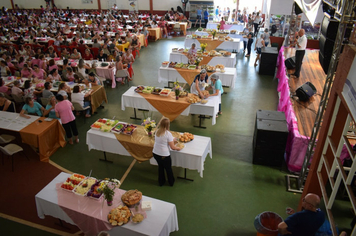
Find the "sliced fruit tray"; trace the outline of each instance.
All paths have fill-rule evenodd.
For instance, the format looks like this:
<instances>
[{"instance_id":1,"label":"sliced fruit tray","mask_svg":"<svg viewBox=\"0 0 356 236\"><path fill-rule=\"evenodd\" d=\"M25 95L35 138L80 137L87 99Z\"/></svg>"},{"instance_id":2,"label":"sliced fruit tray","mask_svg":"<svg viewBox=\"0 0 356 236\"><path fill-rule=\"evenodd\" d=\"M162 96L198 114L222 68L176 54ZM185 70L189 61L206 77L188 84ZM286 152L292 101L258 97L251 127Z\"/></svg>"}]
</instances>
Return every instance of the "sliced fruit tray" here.
<instances>
[{"instance_id":1,"label":"sliced fruit tray","mask_svg":"<svg viewBox=\"0 0 356 236\"><path fill-rule=\"evenodd\" d=\"M66 181L62 183L61 188L62 189L68 191L72 191L85 177L84 175L76 174L72 174Z\"/></svg>"},{"instance_id":2,"label":"sliced fruit tray","mask_svg":"<svg viewBox=\"0 0 356 236\"><path fill-rule=\"evenodd\" d=\"M104 118L103 119L99 119L91 125L91 129L99 130L103 132L110 132L110 130L120 121L116 120L112 120Z\"/></svg>"},{"instance_id":3,"label":"sliced fruit tray","mask_svg":"<svg viewBox=\"0 0 356 236\"><path fill-rule=\"evenodd\" d=\"M121 133L121 131L128 125L125 123L120 122L116 124L115 127L114 126L111 130L112 133Z\"/></svg>"},{"instance_id":4,"label":"sliced fruit tray","mask_svg":"<svg viewBox=\"0 0 356 236\"><path fill-rule=\"evenodd\" d=\"M95 178L91 177L87 177L79 184L74 188L73 192L78 195L82 196L86 196L87 192L91 189L92 185L93 185L98 181Z\"/></svg>"}]
</instances>

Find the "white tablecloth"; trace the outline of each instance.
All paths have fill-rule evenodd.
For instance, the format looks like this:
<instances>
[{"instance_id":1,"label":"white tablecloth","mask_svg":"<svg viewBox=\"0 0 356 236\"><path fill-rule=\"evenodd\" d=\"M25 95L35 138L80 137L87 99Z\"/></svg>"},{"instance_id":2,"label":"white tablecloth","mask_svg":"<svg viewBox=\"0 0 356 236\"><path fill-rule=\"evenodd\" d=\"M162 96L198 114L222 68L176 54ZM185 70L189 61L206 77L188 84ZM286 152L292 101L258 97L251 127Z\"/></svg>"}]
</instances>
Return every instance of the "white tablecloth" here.
<instances>
[{"instance_id":1,"label":"white tablecloth","mask_svg":"<svg viewBox=\"0 0 356 236\"><path fill-rule=\"evenodd\" d=\"M151 201L152 211L146 211L147 218L139 224L134 224L130 222L122 226L113 228L109 231L110 235L121 235L130 236L132 235L167 236L174 231L178 231L178 218L175 204L170 203L149 197L143 196L141 201ZM62 172L35 196L37 212L39 218L44 219L46 214L47 215L55 217L74 225L75 224L63 210L58 205L58 199L57 195L56 184L64 182L70 175L66 173ZM101 207L102 201L93 200L93 204L98 204L98 207Z\"/></svg>"},{"instance_id":2,"label":"white tablecloth","mask_svg":"<svg viewBox=\"0 0 356 236\"><path fill-rule=\"evenodd\" d=\"M240 49L240 45L242 41L243 40L237 39L233 39L233 41L225 41L220 44L217 48L219 49L230 50L234 50L239 51ZM184 42L184 47L186 48L190 48L193 42L194 43L195 43L197 48L200 48L200 43L197 39L187 38L186 38Z\"/></svg>"},{"instance_id":3,"label":"white tablecloth","mask_svg":"<svg viewBox=\"0 0 356 236\"><path fill-rule=\"evenodd\" d=\"M186 143L184 148L180 151L171 150L172 167L173 166L186 168L192 170L197 170L201 177L203 177L204 163L208 153L212 159L212 151L211 138L195 135L193 141ZM87 133L87 140L86 140L89 150L93 149L107 152L120 155L131 156L127 151L116 138L114 134L90 129ZM150 158L150 163L157 166L157 163L154 158Z\"/></svg>"},{"instance_id":4,"label":"white tablecloth","mask_svg":"<svg viewBox=\"0 0 356 236\"><path fill-rule=\"evenodd\" d=\"M37 116L29 115L30 117L29 119L22 117L21 117L19 113L14 113L10 112L0 111L0 128L3 129L14 131L19 131L35 121L40 117Z\"/></svg>"},{"instance_id":5,"label":"white tablecloth","mask_svg":"<svg viewBox=\"0 0 356 236\"><path fill-rule=\"evenodd\" d=\"M195 114L203 115L212 116L212 125L216 125L216 115L219 110L220 96L212 96L207 99L209 101L205 104L198 103L192 104L180 114L182 115ZM123 111L128 107L130 107L138 109L142 109L152 111L157 111L146 99L139 94L134 91L135 87L133 86L122 95L121 102L121 107Z\"/></svg>"},{"instance_id":6,"label":"white tablecloth","mask_svg":"<svg viewBox=\"0 0 356 236\"><path fill-rule=\"evenodd\" d=\"M186 81L179 73L176 69L168 67L160 67L159 71L158 82L162 82L175 81L177 80L179 82L186 83ZM220 72L216 72L213 74L217 74L222 83L223 86L228 86L232 88L234 88L237 75L237 71L236 68L232 68L226 67L224 73Z\"/></svg>"},{"instance_id":7,"label":"white tablecloth","mask_svg":"<svg viewBox=\"0 0 356 236\"><path fill-rule=\"evenodd\" d=\"M242 24L225 24L225 28L223 29L229 30L233 30L242 31L244 27L244 25ZM221 23L217 22L208 22L207 27L205 28L210 29L217 29L217 25Z\"/></svg>"},{"instance_id":8,"label":"white tablecloth","mask_svg":"<svg viewBox=\"0 0 356 236\"><path fill-rule=\"evenodd\" d=\"M228 36L232 38L238 38L242 41L243 38L242 35L238 34L239 33L231 34L230 33L225 35ZM200 31L196 30L195 33L197 35L204 36L208 36L209 34L208 32L204 31Z\"/></svg>"},{"instance_id":9,"label":"white tablecloth","mask_svg":"<svg viewBox=\"0 0 356 236\"><path fill-rule=\"evenodd\" d=\"M231 56L227 57L222 56L218 57L213 57L208 64L211 65L216 66L214 65L220 64L224 65L226 67L235 67L236 61L236 54L232 53ZM188 63L188 57L184 54L176 52L171 52L169 61L175 62L179 62Z\"/></svg>"}]
</instances>

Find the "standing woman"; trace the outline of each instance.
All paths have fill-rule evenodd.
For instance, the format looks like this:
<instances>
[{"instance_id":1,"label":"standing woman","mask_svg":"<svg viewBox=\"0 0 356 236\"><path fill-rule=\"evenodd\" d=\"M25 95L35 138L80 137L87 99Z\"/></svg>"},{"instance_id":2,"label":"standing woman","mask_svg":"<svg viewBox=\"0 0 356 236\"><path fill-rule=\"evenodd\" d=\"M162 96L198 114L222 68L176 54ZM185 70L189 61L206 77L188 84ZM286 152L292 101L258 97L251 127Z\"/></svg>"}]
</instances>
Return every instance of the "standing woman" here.
<instances>
[{"instance_id":1,"label":"standing woman","mask_svg":"<svg viewBox=\"0 0 356 236\"><path fill-rule=\"evenodd\" d=\"M254 33L250 32L248 35L247 50L248 51L245 57L249 57L251 53L251 48L253 41L252 34Z\"/></svg>"},{"instance_id":2,"label":"standing woman","mask_svg":"<svg viewBox=\"0 0 356 236\"><path fill-rule=\"evenodd\" d=\"M164 116L159 123L158 128L155 134L155 141L153 149L153 156L158 164L159 171L159 175L158 182L161 187L166 181L164 170L166 170L168 181L171 187L174 185L175 179L173 175L172 166L171 168L172 163L170 155L170 148L173 150L181 150L181 148L176 147L174 144L175 139L169 130L170 126L170 120Z\"/></svg>"},{"instance_id":3,"label":"standing woman","mask_svg":"<svg viewBox=\"0 0 356 236\"><path fill-rule=\"evenodd\" d=\"M263 41L264 36L262 33L260 38L256 40L255 47L255 48L257 55L254 66L257 66L257 61L261 62L260 61L261 50L264 46L265 48L264 39Z\"/></svg>"},{"instance_id":4,"label":"standing woman","mask_svg":"<svg viewBox=\"0 0 356 236\"><path fill-rule=\"evenodd\" d=\"M66 134L69 144L73 144L72 135L74 135L75 141L77 143L79 143L77 125L76 127L75 115L74 117L72 110L73 112L74 108L72 104L69 100L64 100L63 96L57 93L56 98L58 102L55 106L55 108L56 116L60 118L62 122L63 127L65 130Z\"/></svg>"},{"instance_id":5,"label":"standing woman","mask_svg":"<svg viewBox=\"0 0 356 236\"><path fill-rule=\"evenodd\" d=\"M201 27L202 12L202 9L199 7L197 10L197 15L195 23L195 26L193 27L197 27L196 26L199 21L199 27Z\"/></svg>"},{"instance_id":6,"label":"standing woman","mask_svg":"<svg viewBox=\"0 0 356 236\"><path fill-rule=\"evenodd\" d=\"M260 23L261 19L260 15L259 17L259 12L257 12L253 22L254 28L254 36L257 36L258 32L258 27Z\"/></svg>"}]
</instances>

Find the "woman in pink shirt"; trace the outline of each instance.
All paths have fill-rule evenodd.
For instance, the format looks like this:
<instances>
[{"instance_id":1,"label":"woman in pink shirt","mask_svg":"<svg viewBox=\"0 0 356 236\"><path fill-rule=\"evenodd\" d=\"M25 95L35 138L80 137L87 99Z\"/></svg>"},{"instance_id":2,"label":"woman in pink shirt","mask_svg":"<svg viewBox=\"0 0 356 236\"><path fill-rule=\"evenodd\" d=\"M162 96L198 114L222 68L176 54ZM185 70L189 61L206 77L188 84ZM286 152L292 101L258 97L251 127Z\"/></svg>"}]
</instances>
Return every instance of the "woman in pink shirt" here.
<instances>
[{"instance_id":1,"label":"woman in pink shirt","mask_svg":"<svg viewBox=\"0 0 356 236\"><path fill-rule=\"evenodd\" d=\"M42 69L41 70L37 64L36 66L35 64L34 69L32 72L32 76L33 78L37 78L39 80L44 80L44 78L48 77L46 76L46 72Z\"/></svg>"},{"instance_id":2,"label":"woman in pink shirt","mask_svg":"<svg viewBox=\"0 0 356 236\"><path fill-rule=\"evenodd\" d=\"M74 108L72 104L69 100L64 100L63 96L57 93L56 98L58 102L55 107L56 116L60 118L62 122L63 127L65 130L66 134L69 144L73 144L72 135L74 135L75 141L77 143L79 143L78 135L78 131L76 126L75 117L72 112Z\"/></svg>"},{"instance_id":3,"label":"woman in pink shirt","mask_svg":"<svg viewBox=\"0 0 356 236\"><path fill-rule=\"evenodd\" d=\"M54 59L50 59L48 63L49 68L48 66L48 72L52 71L53 69L57 69L58 71L58 67L55 63Z\"/></svg>"},{"instance_id":4,"label":"woman in pink shirt","mask_svg":"<svg viewBox=\"0 0 356 236\"><path fill-rule=\"evenodd\" d=\"M21 71L21 77L24 78L31 78L32 76L32 69L30 67L29 68L27 64L24 64L23 69Z\"/></svg>"},{"instance_id":5,"label":"woman in pink shirt","mask_svg":"<svg viewBox=\"0 0 356 236\"><path fill-rule=\"evenodd\" d=\"M12 89L7 86L5 86L5 82L3 78L0 78L0 92L5 94L5 93L9 95L11 94L11 90L9 89Z\"/></svg>"}]
</instances>

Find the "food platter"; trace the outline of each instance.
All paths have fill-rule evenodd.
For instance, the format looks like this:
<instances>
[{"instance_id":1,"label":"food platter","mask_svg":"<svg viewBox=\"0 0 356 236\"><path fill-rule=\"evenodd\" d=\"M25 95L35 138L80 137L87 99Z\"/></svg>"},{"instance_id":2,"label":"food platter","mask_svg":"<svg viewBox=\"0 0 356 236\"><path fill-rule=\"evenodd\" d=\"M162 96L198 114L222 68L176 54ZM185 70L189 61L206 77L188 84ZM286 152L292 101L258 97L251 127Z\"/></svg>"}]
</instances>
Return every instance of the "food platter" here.
<instances>
[{"instance_id":1,"label":"food platter","mask_svg":"<svg viewBox=\"0 0 356 236\"><path fill-rule=\"evenodd\" d=\"M162 89L160 88L154 88L152 92L152 94L157 95L159 95Z\"/></svg>"},{"instance_id":2,"label":"food platter","mask_svg":"<svg viewBox=\"0 0 356 236\"><path fill-rule=\"evenodd\" d=\"M112 133L121 133L122 129L126 127L128 125L125 123L120 122L116 124L115 127L114 126L111 130Z\"/></svg>"},{"instance_id":3,"label":"food platter","mask_svg":"<svg viewBox=\"0 0 356 236\"><path fill-rule=\"evenodd\" d=\"M173 68L174 68L177 63L178 62L170 62L168 66L168 67Z\"/></svg>"},{"instance_id":4,"label":"food platter","mask_svg":"<svg viewBox=\"0 0 356 236\"><path fill-rule=\"evenodd\" d=\"M128 207L126 206L119 205L119 206L111 210L107 217L108 218L108 222L113 226L120 226L129 222L130 218L132 214Z\"/></svg>"},{"instance_id":5,"label":"food platter","mask_svg":"<svg viewBox=\"0 0 356 236\"><path fill-rule=\"evenodd\" d=\"M169 95L171 91L171 89L169 89L165 88L161 90L160 95L163 96L169 96Z\"/></svg>"},{"instance_id":6,"label":"food platter","mask_svg":"<svg viewBox=\"0 0 356 236\"><path fill-rule=\"evenodd\" d=\"M136 87L134 91L138 93L142 93L142 91L146 88L143 86L138 86L137 89Z\"/></svg>"},{"instance_id":7,"label":"food platter","mask_svg":"<svg viewBox=\"0 0 356 236\"><path fill-rule=\"evenodd\" d=\"M129 190L122 195L121 198L122 202L127 206L129 207L133 206L137 204L141 201L142 197L142 192L141 192L136 189L137 190Z\"/></svg>"},{"instance_id":8,"label":"food platter","mask_svg":"<svg viewBox=\"0 0 356 236\"><path fill-rule=\"evenodd\" d=\"M103 196L102 190L106 185L107 184L103 181L99 181L95 183L94 183L86 194L87 197L97 200L101 200Z\"/></svg>"},{"instance_id":9,"label":"food platter","mask_svg":"<svg viewBox=\"0 0 356 236\"><path fill-rule=\"evenodd\" d=\"M155 87L146 86L142 91L142 93L149 94L151 94L154 88Z\"/></svg>"},{"instance_id":10,"label":"food platter","mask_svg":"<svg viewBox=\"0 0 356 236\"><path fill-rule=\"evenodd\" d=\"M109 132L112 128L113 127L118 123L118 120L112 120L104 118L103 119L99 119L91 125L91 129L103 131L101 132Z\"/></svg>"},{"instance_id":11,"label":"food platter","mask_svg":"<svg viewBox=\"0 0 356 236\"><path fill-rule=\"evenodd\" d=\"M95 178L91 177L86 177L88 178L83 179L81 183L76 186L73 191L76 194L82 196L86 196L87 192L91 189L92 185L96 183L97 180Z\"/></svg>"},{"instance_id":12,"label":"food platter","mask_svg":"<svg viewBox=\"0 0 356 236\"><path fill-rule=\"evenodd\" d=\"M122 134L128 135L132 135L135 130L136 130L137 126L132 124L129 124L125 126L121 131Z\"/></svg>"},{"instance_id":13,"label":"food platter","mask_svg":"<svg viewBox=\"0 0 356 236\"><path fill-rule=\"evenodd\" d=\"M68 177L66 181L62 183L61 188L62 189L64 190L71 191L84 179L85 179L85 176L78 174L74 173L69 178Z\"/></svg>"},{"instance_id":14,"label":"food platter","mask_svg":"<svg viewBox=\"0 0 356 236\"><path fill-rule=\"evenodd\" d=\"M190 65L189 64L188 69L192 70L196 69L196 65Z\"/></svg>"},{"instance_id":15,"label":"food platter","mask_svg":"<svg viewBox=\"0 0 356 236\"><path fill-rule=\"evenodd\" d=\"M179 141L182 142L186 143L191 141L194 140L194 135L188 132L184 132L186 133L180 134L179 139Z\"/></svg>"}]
</instances>

